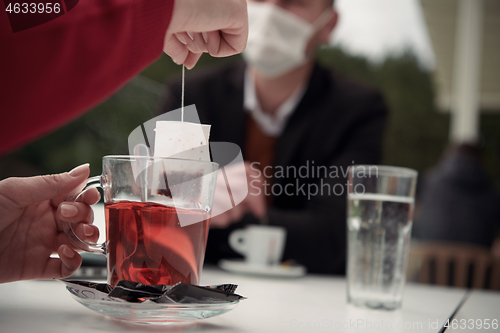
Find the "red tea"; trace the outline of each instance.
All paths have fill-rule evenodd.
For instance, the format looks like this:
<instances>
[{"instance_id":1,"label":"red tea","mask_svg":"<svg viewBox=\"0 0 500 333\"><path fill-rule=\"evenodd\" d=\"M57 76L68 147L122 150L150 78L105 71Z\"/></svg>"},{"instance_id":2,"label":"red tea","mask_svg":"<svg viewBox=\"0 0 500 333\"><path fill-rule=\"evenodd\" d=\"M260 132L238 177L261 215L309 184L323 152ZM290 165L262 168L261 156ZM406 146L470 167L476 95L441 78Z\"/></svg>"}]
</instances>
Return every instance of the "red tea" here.
<instances>
[{"instance_id":1,"label":"red tea","mask_svg":"<svg viewBox=\"0 0 500 333\"><path fill-rule=\"evenodd\" d=\"M151 203L121 201L116 203L106 204L106 219L107 237L106 248L108 259L108 282L111 286L115 286L119 280L128 280L149 285L157 285L161 284L172 285L180 282L198 285L200 272L203 264L206 242L208 234L210 214L201 210L187 210ZM195 219L200 222L181 227L179 220L183 221Z\"/></svg>"}]
</instances>

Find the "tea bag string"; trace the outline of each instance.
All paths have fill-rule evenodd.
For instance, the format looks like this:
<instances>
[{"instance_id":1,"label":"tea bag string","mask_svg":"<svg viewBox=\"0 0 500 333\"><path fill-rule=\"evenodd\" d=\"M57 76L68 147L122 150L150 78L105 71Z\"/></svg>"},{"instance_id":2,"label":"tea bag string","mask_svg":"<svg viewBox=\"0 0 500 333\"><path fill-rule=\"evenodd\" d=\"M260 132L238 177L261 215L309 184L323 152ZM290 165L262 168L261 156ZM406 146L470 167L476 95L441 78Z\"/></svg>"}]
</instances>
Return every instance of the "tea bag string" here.
<instances>
[{"instance_id":1,"label":"tea bag string","mask_svg":"<svg viewBox=\"0 0 500 333\"><path fill-rule=\"evenodd\" d=\"M181 102L181 122L185 121L184 120L184 105L185 87L185 67L183 63L182 68L182 85Z\"/></svg>"}]
</instances>

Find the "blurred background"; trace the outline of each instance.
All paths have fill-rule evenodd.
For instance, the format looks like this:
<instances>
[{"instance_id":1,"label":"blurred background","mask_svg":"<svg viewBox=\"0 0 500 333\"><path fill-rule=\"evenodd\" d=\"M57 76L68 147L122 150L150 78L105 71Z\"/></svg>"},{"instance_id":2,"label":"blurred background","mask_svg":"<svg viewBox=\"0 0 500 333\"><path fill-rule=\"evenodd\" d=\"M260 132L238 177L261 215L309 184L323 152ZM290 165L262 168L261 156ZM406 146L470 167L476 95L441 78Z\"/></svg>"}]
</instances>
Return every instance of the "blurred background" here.
<instances>
[{"instance_id":1,"label":"blurred background","mask_svg":"<svg viewBox=\"0 0 500 333\"><path fill-rule=\"evenodd\" d=\"M500 289L500 260L496 267L489 264L492 252L500 258L500 236L496 241L496 247L491 245L500 224L500 132L500 0L336 0L340 21L328 45L319 50L318 57L323 65L374 86L382 91L390 112L388 125L386 129L382 164L409 167L419 171L419 192L415 218L414 235L423 240L440 241L437 245L419 247L418 241L413 246L409 277L416 281L471 286L469 262L496 274L485 285ZM128 154L127 137L133 129L156 115L159 102L166 91L165 82L181 76L181 68L164 55L108 99L78 119L28 145L0 158L0 179L15 176L27 176L65 172L82 163L91 163L91 176L100 175L102 155ZM453 256L464 260L467 270L460 273L458 278L429 279L429 275L445 276L438 269L447 266L447 260ZM204 55L192 72L224 62L234 61L237 57L217 59ZM467 143L469 148L454 151L456 157L450 158L450 148ZM483 286L484 276L480 275L476 280L478 288ZM462 242L443 247L443 241ZM465 247L463 242L473 244L477 247Z\"/></svg>"},{"instance_id":2,"label":"blurred background","mask_svg":"<svg viewBox=\"0 0 500 333\"><path fill-rule=\"evenodd\" d=\"M345 74L378 87L383 93L390 110L390 121L386 132L383 164L410 167L423 173L436 164L450 141L450 127L453 111L450 105L450 96L456 35L452 28L456 25L457 1L379 0L337 0L336 5L340 14L340 21L332 37L331 44L320 50L318 56L323 64ZM127 138L130 132L141 123L153 117L159 101L165 92L164 83L171 78L181 76L181 68L164 55L107 100L83 116L39 140L0 158L0 178L64 172L82 163L90 162L92 176L100 173L102 156L110 154L127 154ZM483 78L482 82L492 94L496 94L497 102L479 106L478 141L482 151L485 168L496 188L500 189L500 108L498 101L500 78L500 64L497 56L482 67ZM499 20L493 16L483 39L483 44L496 43L496 51L500 52ZM215 59L205 55L192 71L235 59ZM485 13L499 13L497 0L484 0ZM483 52L483 57L493 57Z\"/></svg>"}]
</instances>

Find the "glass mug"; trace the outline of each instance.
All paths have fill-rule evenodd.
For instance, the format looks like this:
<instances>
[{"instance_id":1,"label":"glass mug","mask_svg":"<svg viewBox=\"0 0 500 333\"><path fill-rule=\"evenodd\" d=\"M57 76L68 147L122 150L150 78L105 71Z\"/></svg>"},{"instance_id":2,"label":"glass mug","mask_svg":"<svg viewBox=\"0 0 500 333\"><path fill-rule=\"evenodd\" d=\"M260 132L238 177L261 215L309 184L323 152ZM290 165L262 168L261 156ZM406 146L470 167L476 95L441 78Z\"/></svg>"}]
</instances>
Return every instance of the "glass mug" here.
<instances>
[{"instance_id":1,"label":"glass mug","mask_svg":"<svg viewBox=\"0 0 500 333\"><path fill-rule=\"evenodd\" d=\"M63 227L67 236L76 247L89 252L105 254L107 258L107 283L114 287L121 280L127 280L149 285L173 285L180 282L192 284L198 284L203 263L217 176L218 164L210 162L168 158L141 156L104 156L102 164L103 170L101 176L89 178L85 189L101 187L104 193L106 228L106 240L104 244L91 243L81 240L75 233L75 224L63 221ZM78 202L83 191L73 200Z\"/></svg>"}]
</instances>

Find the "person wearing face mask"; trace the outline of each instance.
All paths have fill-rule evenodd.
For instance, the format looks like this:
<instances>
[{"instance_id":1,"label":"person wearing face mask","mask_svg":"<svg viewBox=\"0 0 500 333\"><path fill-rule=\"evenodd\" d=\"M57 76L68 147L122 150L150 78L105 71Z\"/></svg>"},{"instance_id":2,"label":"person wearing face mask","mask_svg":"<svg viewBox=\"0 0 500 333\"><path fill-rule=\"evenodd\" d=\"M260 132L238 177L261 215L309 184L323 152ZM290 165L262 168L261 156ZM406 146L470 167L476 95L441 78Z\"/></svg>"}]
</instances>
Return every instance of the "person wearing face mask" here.
<instances>
[{"instance_id":1,"label":"person wearing face mask","mask_svg":"<svg viewBox=\"0 0 500 333\"><path fill-rule=\"evenodd\" d=\"M309 272L336 274L343 274L345 270L346 242L346 174L348 166L353 164L376 164L380 161L383 132L387 113L383 99L377 91L322 67L315 60L315 52L320 45L327 43L339 18L331 0L248 0L249 26L249 38L242 60L186 76L185 105L195 104L202 123L212 124L211 141L223 141L236 143L242 148L247 174L241 183L248 186L249 193L245 200L224 214L212 217L205 260L214 263L221 259L239 257L228 245L228 234L249 224L265 223L287 228L287 238L283 260L293 260L306 266ZM177 80L169 83L167 93L159 111L163 113L181 107L181 82ZM224 179L220 177L218 186L225 187Z\"/></svg>"}]
</instances>

